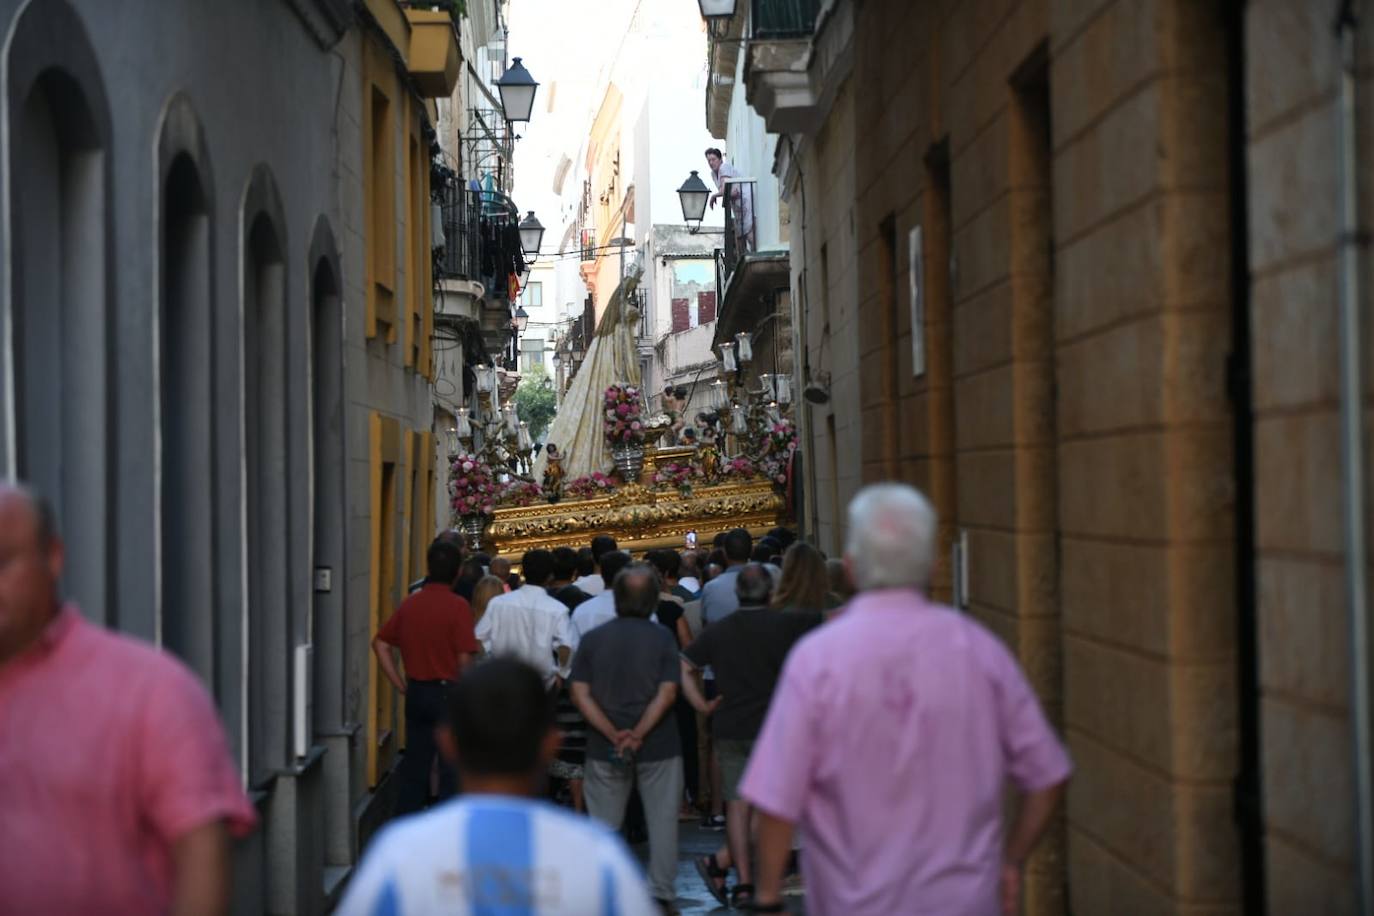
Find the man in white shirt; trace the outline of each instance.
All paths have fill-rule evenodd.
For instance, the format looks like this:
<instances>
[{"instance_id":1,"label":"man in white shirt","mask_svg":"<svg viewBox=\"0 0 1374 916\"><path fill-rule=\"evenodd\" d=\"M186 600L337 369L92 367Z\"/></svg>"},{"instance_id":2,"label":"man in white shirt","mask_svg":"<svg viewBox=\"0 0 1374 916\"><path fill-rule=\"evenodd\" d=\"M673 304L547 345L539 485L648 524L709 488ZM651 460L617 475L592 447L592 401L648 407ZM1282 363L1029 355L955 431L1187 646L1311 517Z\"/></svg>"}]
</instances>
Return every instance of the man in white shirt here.
<instances>
[{"instance_id":1,"label":"man in white shirt","mask_svg":"<svg viewBox=\"0 0 1374 916\"><path fill-rule=\"evenodd\" d=\"M632 558L628 553L621 551L613 551L602 556L600 564L603 576L604 591L579 605L572 613L571 622L572 649L574 653L585 635L595 628L615 619L616 615L615 601L611 585L620 571L631 562Z\"/></svg>"},{"instance_id":2,"label":"man in white shirt","mask_svg":"<svg viewBox=\"0 0 1374 916\"><path fill-rule=\"evenodd\" d=\"M476 635L489 655L518 657L540 672L549 688L556 687L560 678L566 678L573 649L576 644L573 640L566 606L548 594L544 587L553 573L553 556L551 551L539 549L526 552L521 560L525 584L520 588L492 599L476 628Z\"/></svg>"},{"instance_id":3,"label":"man in white shirt","mask_svg":"<svg viewBox=\"0 0 1374 916\"><path fill-rule=\"evenodd\" d=\"M594 596L610 591L610 580L605 577L600 565L606 555L618 550L618 545L614 538L608 535L598 535L592 539L590 547L591 568L584 567L580 571L580 578L572 583L588 594ZM579 557L585 562L586 556L580 550Z\"/></svg>"},{"instance_id":4,"label":"man in white shirt","mask_svg":"<svg viewBox=\"0 0 1374 916\"><path fill-rule=\"evenodd\" d=\"M554 916L580 916L592 913L650 914L656 911L641 870L617 835L603 825L536 799L544 773L560 746L552 702L544 691L538 672L513 659L494 659L465 671L451 693L448 728L440 734L444 752L460 771L464 794L425 813L394 821L371 843L337 911L342 916L445 913L454 916L514 912Z\"/></svg>"},{"instance_id":5,"label":"man in white shirt","mask_svg":"<svg viewBox=\"0 0 1374 916\"><path fill-rule=\"evenodd\" d=\"M578 561L578 577L573 580L572 584L590 596L600 595L604 589L604 583L597 567L597 562L593 555L590 547L582 547L577 551Z\"/></svg>"}]
</instances>

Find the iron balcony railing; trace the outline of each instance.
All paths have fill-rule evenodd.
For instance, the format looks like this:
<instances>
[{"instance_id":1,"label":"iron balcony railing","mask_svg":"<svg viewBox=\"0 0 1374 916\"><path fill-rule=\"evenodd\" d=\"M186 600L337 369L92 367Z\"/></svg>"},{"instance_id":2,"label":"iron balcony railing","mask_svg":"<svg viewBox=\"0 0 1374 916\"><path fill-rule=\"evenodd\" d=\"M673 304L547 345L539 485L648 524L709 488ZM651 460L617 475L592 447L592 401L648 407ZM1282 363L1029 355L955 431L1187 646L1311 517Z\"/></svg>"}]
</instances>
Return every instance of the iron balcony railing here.
<instances>
[{"instance_id":1,"label":"iron balcony railing","mask_svg":"<svg viewBox=\"0 0 1374 916\"><path fill-rule=\"evenodd\" d=\"M481 241L480 223L482 206L479 192L468 189L456 180L450 180L440 187L444 244L437 267L440 278L476 280L480 275Z\"/></svg>"},{"instance_id":2,"label":"iron balcony railing","mask_svg":"<svg viewBox=\"0 0 1374 916\"><path fill-rule=\"evenodd\" d=\"M820 0L752 0L751 20L752 24L752 37L756 40L808 37L813 33L821 4Z\"/></svg>"},{"instance_id":3,"label":"iron balcony railing","mask_svg":"<svg viewBox=\"0 0 1374 916\"><path fill-rule=\"evenodd\" d=\"M725 179L723 193L725 223L724 246L721 250L721 267L718 273L718 289L725 290L731 276L743 258L757 250L758 244L756 198L756 179Z\"/></svg>"}]
</instances>

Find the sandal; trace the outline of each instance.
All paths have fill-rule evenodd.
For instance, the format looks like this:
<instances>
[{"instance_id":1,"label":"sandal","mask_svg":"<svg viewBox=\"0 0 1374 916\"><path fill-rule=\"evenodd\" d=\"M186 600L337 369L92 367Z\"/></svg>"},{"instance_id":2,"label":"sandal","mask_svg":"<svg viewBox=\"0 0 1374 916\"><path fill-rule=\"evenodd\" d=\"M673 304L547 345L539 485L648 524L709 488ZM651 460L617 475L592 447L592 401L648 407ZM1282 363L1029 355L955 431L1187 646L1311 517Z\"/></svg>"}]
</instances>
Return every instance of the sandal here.
<instances>
[{"instance_id":1,"label":"sandal","mask_svg":"<svg viewBox=\"0 0 1374 916\"><path fill-rule=\"evenodd\" d=\"M726 891L726 882L729 872L719 866L714 852L708 856L694 858L694 863L697 871L707 889L721 906L729 906Z\"/></svg>"},{"instance_id":2,"label":"sandal","mask_svg":"<svg viewBox=\"0 0 1374 916\"><path fill-rule=\"evenodd\" d=\"M740 909L751 909L754 895L754 886L751 884L737 884L731 889L730 900L730 904L733 908Z\"/></svg>"}]
</instances>

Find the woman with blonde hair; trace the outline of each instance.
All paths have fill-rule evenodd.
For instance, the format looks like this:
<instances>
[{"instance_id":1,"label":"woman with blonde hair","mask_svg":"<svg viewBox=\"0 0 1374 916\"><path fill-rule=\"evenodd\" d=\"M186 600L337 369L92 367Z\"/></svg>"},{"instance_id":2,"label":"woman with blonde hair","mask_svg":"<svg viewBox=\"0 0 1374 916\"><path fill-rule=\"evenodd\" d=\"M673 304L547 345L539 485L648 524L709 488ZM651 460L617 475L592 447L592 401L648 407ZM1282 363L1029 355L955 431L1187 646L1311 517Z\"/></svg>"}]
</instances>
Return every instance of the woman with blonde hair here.
<instances>
[{"instance_id":1,"label":"woman with blonde hair","mask_svg":"<svg viewBox=\"0 0 1374 916\"><path fill-rule=\"evenodd\" d=\"M485 575L477 582L473 588L471 605L475 624L480 621L491 600L506 593L506 583L496 576L490 575Z\"/></svg>"},{"instance_id":2,"label":"woman with blonde hair","mask_svg":"<svg viewBox=\"0 0 1374 916\"><path fill-rule=\"evenodd\" d=\"M815 547L800 541L788 548L784 555L779 583L772 600L772 606L777 609L822 613L830 606L829 593L830 587L825 558Z\"/></svg>"}]
</instances>

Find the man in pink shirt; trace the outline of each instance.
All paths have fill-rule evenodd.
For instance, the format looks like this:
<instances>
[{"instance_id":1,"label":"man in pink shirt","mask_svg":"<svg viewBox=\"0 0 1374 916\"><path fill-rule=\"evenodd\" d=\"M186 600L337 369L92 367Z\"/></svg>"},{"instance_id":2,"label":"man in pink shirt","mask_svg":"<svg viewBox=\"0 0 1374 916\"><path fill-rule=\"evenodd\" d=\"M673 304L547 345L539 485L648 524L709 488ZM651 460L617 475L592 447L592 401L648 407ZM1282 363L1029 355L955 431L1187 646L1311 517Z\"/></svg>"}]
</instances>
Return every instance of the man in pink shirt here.
<instances>
[{"instance_id":1,"label":"man in pink shirt","mask_svg":"<svg viewBox=\"0 0 1374 916\"><path fill-rule=\"evenodd\" d=\"M22 488L0 484L0 912L31 914L222 914L227 910L230 884L229 837L250 831L257 817L244 793L211 700L197 679L177 661L149 646L92 625L71 605L61 606L56 589L63 565L63 549L46 506Z\"/></svg>"},{"instance_id":2,"label":"man in pink shirt","mask_svg":"<svg viewBox=\"0 0 1374 916\"><path fill-rule=\"evenodd\" d=\"M923 595L933 561L937 521L929 503L909 485L883 484L864 488L850 506L846 562L859 593L844 614L801 641L790 654L740 790L759 811L756 912L781 912L779 890L795 827L801 827L808 913L814 916L859 916L900 913L912 916L992 916L1019 912L1021 868L1060 802L1072 765L1015 660L998 638L966 616L927 601ZM1003 794L1008 779L1024 793L1019 813L1004 841L1002 819Z\"/></svg>"}]
</instances>

